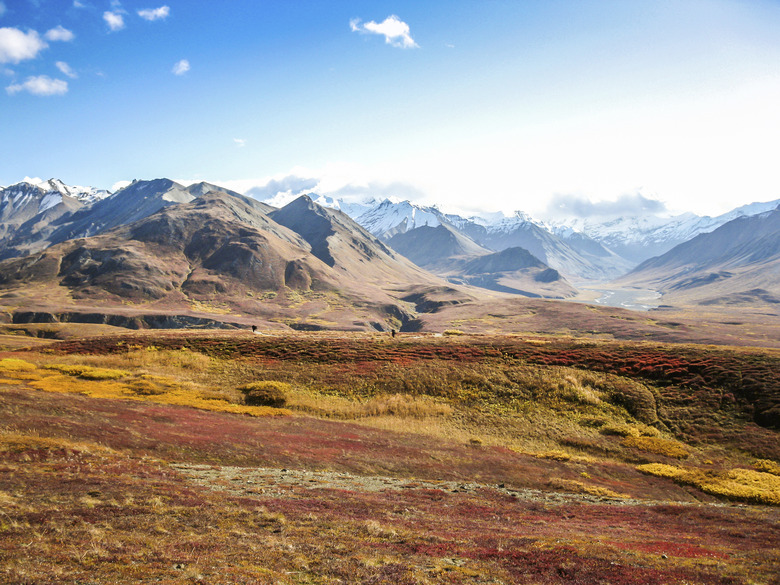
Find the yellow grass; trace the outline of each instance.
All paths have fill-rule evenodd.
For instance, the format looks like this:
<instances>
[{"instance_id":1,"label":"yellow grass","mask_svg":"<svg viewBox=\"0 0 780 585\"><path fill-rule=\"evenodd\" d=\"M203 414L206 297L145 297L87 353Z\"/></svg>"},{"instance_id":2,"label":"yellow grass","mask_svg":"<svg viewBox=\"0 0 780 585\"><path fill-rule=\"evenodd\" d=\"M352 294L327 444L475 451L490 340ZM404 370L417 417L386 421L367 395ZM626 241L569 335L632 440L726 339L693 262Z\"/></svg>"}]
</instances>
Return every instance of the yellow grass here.
<instances>
[{"instance_id":1,"label":"yellow grass","mask_svg":"<svg viewBox=\"0 0 780 585\"><path fill-rule=\"evenodd\" d=\"M637 449L641 451L657 454L679 459L684 459L689 456L689 452L678 442L673 440L647 436L628 436L621 442L624 446Z\"/></svg>"},{"instance_id":2,"label":"yellow grass","mask_svg":"<svg viewBox=\"0 0 780 585\"><path fill-rule=\"evenodd\" d=\"M13 358L0 359L0 372L6 373L11 372L18 372L31 371L36 369L35 365L24 360Z\"/></svg>"},{"instance_id":3,"label":"yellow grass","mask_svg":"<svg viewBox=\"0 0 780 585\"><path fill-rule=\"evenodd\" d=\"M551 450L536 454L535 457L541 459L548 459L560 461L568 461L572 459L572 456L568 453L564 451L560 450Z\"/></svg>"},{"instance_id":4,"label":"yellow grass","mask_svg":"<svg viewBox=\"0 0 780 585\"><path fill-rule=\"evenodd\" d=\"M366 400L354 400L341 397L297 390L288 389L286 395L289 408L328 418L355 419L374 417L394 416L404 419L412 418L423 419L431 417L450 416L453 412L453 408L444 402L436 400L427 396L416 396L405 394L380 395Z\"/></svg>"},{"instance_id":5,"label":"yellow grass","mask_svg":"<svg viewBox=\"0 0 780 585\"><path fill-rule=\"evenodd\" d=\"M135 400L190 407L205 410L257 416L276 416L292 414L289 410L262 406L251 406L232 403L230 394L203 389L189 382L182 382L174 378L107 368L102 368L79 364L49 364L39 369L35 364L15 359L0 360L0 370L11 379L25 381L29 386L42 391L81 394L95 398Z\"/></svg>"},{"instance_id":6,"label":"yellow grass","mask_svg":"<svg viewBox=\"0 0 780 585\"><path fill-rule=\"evenodd\" d=\"M129 372L122 370L103 368L99 368L83 365L57 364L44 365L44 369L51 369L56 370L68 375L91 380L109 380L118 379L130 376Z\"/></svg>"},{"instance_id":7,"label":"yellow grass","mask_svg":"<svg viewBox=\"0 0 780 585\"><path fill-rule=\"evenodd\" d=\"M103 453L114 453L113 449L93 443L72 441L64 438L56 438L42 437L29 433L21 433L11 430L0 429L0 451L7 452L15 452L24 451L29 449L60 450L64 449L86 453L102 452Z\"/></svg>"},{"instance_id":8,"label":"yellow grass","mask_svg":"<svg viewBox=\"0 0 780 585\"><path fill-rule=\"evenodd\" d=\"M760 459L755 462L754 467L757 471L768 473L778 476L780 476L780 465L774 461L765 459Z\"/></svg>"},{"instance_id":9,"label":"yellow grass","mask_svg":"<svg viewBox=\"0 0 780 585\"><path fill-rule=\"evenodd\" d=\"M706 493L731 499L763 504L780 505L780 477L764 472L741 468L724 471L713 471L691 468L684 468L658 463L644 464L637 467L640 472L670 479L681 484L692 485Z\"/></svg>"}]
</instances>

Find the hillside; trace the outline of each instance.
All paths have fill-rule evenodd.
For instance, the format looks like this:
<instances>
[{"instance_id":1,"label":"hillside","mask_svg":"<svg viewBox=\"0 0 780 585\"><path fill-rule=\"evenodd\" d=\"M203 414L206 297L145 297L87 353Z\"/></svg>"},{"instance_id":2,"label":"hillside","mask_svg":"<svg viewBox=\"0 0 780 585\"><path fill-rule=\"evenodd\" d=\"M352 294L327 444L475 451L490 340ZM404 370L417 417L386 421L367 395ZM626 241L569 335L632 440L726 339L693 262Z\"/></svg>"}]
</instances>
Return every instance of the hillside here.
<instances>
[{"instance_id":1,"label":"hillside","mask_svg":"<svg viewBox=\"0 0 780 585\"><path fill-rule=\"evenodd\" d=\"M91 237L68 240L27 257L5 261L0 272L0 285L22 305L35 309L55 307L69 311L94 309L126 313L129 308L190 313L200 310L227 321L242 322L255 318L298 327L399 328L416 318L399 299L409 287L440 286L442 281L394 254L341 213L323 209L304 198L268 214L247 200L219 191L197 196L172 188L177 197L192 198L189 203L162 205L167 200L156 196L150 199L162 208L144 218ZM143 196L143 190L131 191L132 200Z\"/></svg>"},{"instance_id":2,"label":"hillside","mask_svg":"<svg viewBox=\"0 0 780 585\"><path fill-rule=\"evenodd\" d=\"M693 303L703 305L777 305L780 301L780 208L757 215L737 218L706 234L701 234L658 257L646 261L617 282L626 285L651 288L663 292L665 303Z\"/></svg>"},{"instance_id":3,"label":"hillside","mask_svg":"<svg viewBox=\"0 0 780 585\"><path fill-rule=\"evenodd\" d=\"M698 585L771 585L777 576L780 487L777 417L778 356L772 352L649 344L598 344L554 337L450 337L300 334L280 336L149 332L73 340L0 354L0 416L14 425L0 430L0 494L3 534L0 540L0 581L11 583L260 583L452 584L507 583L522 585L688 583ZM750 386L736 372L750 372Z\"/></svg>"}]
</instances>

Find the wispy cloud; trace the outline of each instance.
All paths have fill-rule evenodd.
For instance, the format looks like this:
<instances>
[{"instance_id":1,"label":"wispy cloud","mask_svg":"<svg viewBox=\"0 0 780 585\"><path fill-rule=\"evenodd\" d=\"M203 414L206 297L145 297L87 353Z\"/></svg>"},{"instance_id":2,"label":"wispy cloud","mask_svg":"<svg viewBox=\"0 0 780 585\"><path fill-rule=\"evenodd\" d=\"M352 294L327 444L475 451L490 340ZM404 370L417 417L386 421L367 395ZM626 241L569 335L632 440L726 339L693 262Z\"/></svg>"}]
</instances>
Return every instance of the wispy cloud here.
<instances>
[{"instance_id":1,"label":"wispy cloud","mask_svg":"<svg viewBox=\"0 0 780 585\"><path fill-rule=\"evenodd\" d=\"M186 59L182 59L175 64L172 70L174 74L179 76L183 75L189 71L191 67L190 62Z\"/></svg>"},{"instance_id":2,"label":"wispy cloud","mask_svg":"<svg viewBox=\"0 0 780 585\"><path fill-rule=\"evenodd\" d=\"M65 75L73 79L78 77L77 73L65 62L61 61L54 63L58 69Z\"/></svg>"},{"instance_id":3,"label":"wispy cloud","mask_svg":"<svg viewBox=\"0 0 780 585\"><path fill-rule=\"evenodd\" d=\"M29 77L21 84L13 84L6 87L6 91L10 95L25 91L38 96L45 96L62 95L68 92L68 85L66 81L51 78L45 75Z\"/></svg>"},{"instance_id":4,"label":"wispy cloud","mask_svg":"<svg viewBox=\"0 0 780 585\"><path fill-rule=\"evenodd\" d=\"M25 33L17 28L0 28L0 63L18 63L24 60L35 58L41 50L45 49L48 45L39 35L36 31L32 30Z\"/></svg>"},{"instance_id":5,"label":"wispy cloud","mask_svg":"<svg viewBox=\"0 0 780 585\"><path fill-rule=\"evenodd\" d=\"M169 6L165 5L158 8L150 9L146 9L140 10L136 13L142 18L149 21L153 21L157 20L164 19L169 16L170 10Z\"/></svg>"},{"instance_id":6,"label":"wispy cloud","mask_svg":"<svg viewBox=\"0 0 780 585\"><path fill-rule=\"evenodd\" d=\"M544 215L551 218L562 217L577 217L582 218L599 217L653 215L662 214L668 211L666 206L663 202L649 198L639 193L625 194L612 201L603 201L593 202L586 197L575 195L555 195L549 202Z\"/></svg>"},{"instance_id":7,"label":"wispy cloud","mask_svg":"<svg viewBox=\"0 0 780 585\"><path fill-rule=\"evenodd\" d=\"M73 7L76 8L85 8L86 6L86 5L78 0L74 0L73 3Z\"/></svg>"},{"instance_id":8,"label":"wispy cloud","mask_svg":"<svg viewBox=\"0 0 780 585\"><path fill-rule=\"evenodd\" d=\"M310 177L303 177L296 175L288 175L274 179L270 179L263 184L254 186L246 191L245 194L261 201L265 201L281 195L287 195L289 199L300 194L310 192L317 187L319 183L319 179Z\"/></svg>"},{"instance_id":9,"label":"wispy cloud","mask_svg":"<svg viewBox=\"0 0 780 585\"><path fill-rule=\"evenodd\" d=\"M234 138L233 140L235 144L239 147L243 147L246 146L247 140L242 138Z\"/></svg>"},{"instance_id":10,"label":"wispy cloud","mask_svg":"<svg viewBox=\"0 0 780 585\"><path fill-rule=\"evenodd\" d=\"M108 25L111 31L117 31L122 30L125 26L124 18L122 14L118 12L104 11L103 18Z\"/></svg>"},{"instance_id":11,"label":"wispy cloud","mask_svg":"<svg viewBox=\"0 0 780 585\"><path fill-rule=\"evenodd\" d=\"M350 29L361 34L375 34L384 36L386 43L398 48L418 48L419 46L412 38L410 34L410 28L408 24L402 21L396 15L390 15L383 22L379 23L371 21L362 24L361 19L352 19L350 22Z\"/></svg>"},{"instance_id":12,"label":"wispy cloud","mask_svg":"<svg viewBox=\"0 0 780 585\"><path fill-rule=\"evenodd\" d=\"M70 30L66 29L60 25L56 27L51 29L44 34L45 38L50 41L62 41L67 42L72 41L75 37L74 33Z\"/></svg>"}]
</instances>

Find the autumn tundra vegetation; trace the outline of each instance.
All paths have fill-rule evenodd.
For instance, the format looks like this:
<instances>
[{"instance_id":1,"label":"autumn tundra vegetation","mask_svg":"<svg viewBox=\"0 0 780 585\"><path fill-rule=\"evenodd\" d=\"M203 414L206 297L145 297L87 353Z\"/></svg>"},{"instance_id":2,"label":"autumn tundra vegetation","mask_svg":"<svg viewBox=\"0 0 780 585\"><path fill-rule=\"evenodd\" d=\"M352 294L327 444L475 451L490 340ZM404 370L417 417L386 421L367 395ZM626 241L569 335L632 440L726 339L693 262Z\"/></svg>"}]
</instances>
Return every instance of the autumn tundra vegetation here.
<instances>
[{"instance_id":1,"label":"autumn tundra vegetation","mask_svg":"<svg viewBox=\"0 0 780 585\"><path fill-rule=\"evenodd\" d=\"M0 583L454 583L777 584L780 571L780 351L772 349L577 338L563 335L473 335L450 329L445 335L317 332L255 335L248 332L119 332L114 328L105 335L51 340L4 336L0 366Z\"/></svg>"}]
</instances>

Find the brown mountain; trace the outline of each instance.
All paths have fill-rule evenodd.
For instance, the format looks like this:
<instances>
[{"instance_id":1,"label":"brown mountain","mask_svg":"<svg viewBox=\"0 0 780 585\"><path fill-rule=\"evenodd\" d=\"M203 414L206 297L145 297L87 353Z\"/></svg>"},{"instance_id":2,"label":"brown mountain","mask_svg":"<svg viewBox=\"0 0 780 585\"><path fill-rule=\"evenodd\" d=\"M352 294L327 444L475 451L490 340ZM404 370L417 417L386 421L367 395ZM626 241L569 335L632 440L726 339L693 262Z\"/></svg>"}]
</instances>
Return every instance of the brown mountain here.
<instances>
[{"instance_id":1,"label":"brown mountain","mask_svg":"<svg viewBox=\"0 0 780 585\"><path fill-rule=\"evenodd\" d=\"M0 286L23 306L48 307L77 311L98 306L107 311L136 309L193 312L218 309L222 319L239 321L258 317L300 327L399 328L416 318L408 303L400 300L412 287L417 294L420 287L439 290L443 282L385 247L345 215L319 207L306 197L268 215L246 199L221 192L208 192L189 202L165 207L145 218L91 237L68 240L26 257L0 262Z\"/></svg>"}]
</instances>

